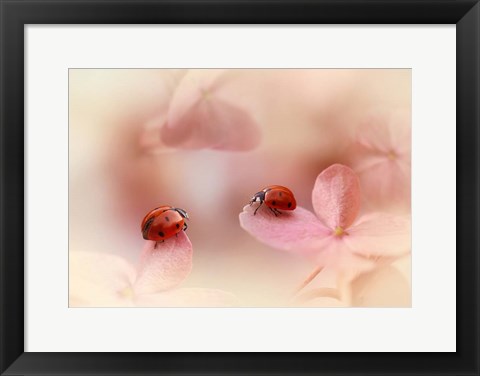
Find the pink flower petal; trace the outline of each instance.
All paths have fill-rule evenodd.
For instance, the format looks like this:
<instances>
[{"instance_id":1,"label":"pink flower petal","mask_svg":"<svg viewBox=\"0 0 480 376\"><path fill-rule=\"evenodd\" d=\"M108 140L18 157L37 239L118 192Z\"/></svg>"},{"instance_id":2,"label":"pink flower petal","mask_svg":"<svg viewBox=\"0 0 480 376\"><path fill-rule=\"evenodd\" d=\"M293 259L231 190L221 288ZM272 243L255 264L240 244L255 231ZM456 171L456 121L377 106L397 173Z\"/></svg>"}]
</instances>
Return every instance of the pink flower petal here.
<instances>
[{"instance_id":1,"label":"pink flower petal","mask_svg":"<svg viewBox=\"0 0 480 376\"><path fill-rule=\"evenodd\" d=\"M352 305L362 307L411 307L411 289L410 285L403 275L393 266L388 265L377 269L369 273L363 274L352 281L351 286Z\"/></svg>"},{"instance_id":2,"label":"pink flower petal","mask_svg":"<svg viewBox=\"0 0 480 376\"><path fill-rule=\"evenodd\" d=\"M394 257L404 255L409 253L411 249L411 225L409 216L402 216L379 213L371 213L371 214L363 216L353 225L348 230L348 235L345 235L341 238L352 252L369 257L379 258L380 257Z\"/></svg>"},{"instance_id":3,"label":"pink flower petal","mask_svg":"<svg viewBox=\"0 0 480 376\"><path fill-rule=\"evenodd\" d=\"M362 121L357 130L357 142L366 149L373 150L380 153L387 153L391 150L393 146L390 131L388 124L388 117L382 114L372 113Z\"/></svg>"},{"instance_id":4,"label":"pink flower petal","mask_svg":"<svg viewBox=\"0 0 480 376\"><path fill-rule=\"evenodd\" d=\"M145 294L154 293L171 289L181 283L189 274L192 268L192 244L183 230L178 235L178 237L174 236L162 242L158 242L155 249L155 242L151 241L147 241L142 254L137 276L134 286L135 294Z\"/></svg>"},{"instance_id":5,"label":"pink flower petal","mask_svg":"<svg viewBox=\"0 0 480 376\"><path fill-rule=\"evenodd\" d=\"M370 150L380 153L388 153L392 151L409 154L411 149L411 111L403 109L390 109L387 111L383 109L381 110L370 110L369 114L358 126L356 139L357 143Z\"/></svg>"},{"instance_id":6,"label":"pink flower petal","mask_svg":"<svg viewBox=\"0 0 480 376\"><path fill-rule=\"evenodd\" d=\"M180 83L183 77L187 74L188 70L184 69L166 69L164 70L156 70L157 72L162 74L162 95L157 98L155 113L145 123L142 130L139 135L139 145L141 150L149 154L158 154L175 150L169 147L162 142L161 137L161 129L165 124L167 120L168 108L177 87Z\"/></svg>"},{"instance_id":7,"label":"pink flower petal","mask_svg":"<svg viewBox=\"0 0 480 376\"><path fill-rule=\"evenodd\" d=\"M136 306L145 307L229 307L238 305L236 297L232 294L221 290L198 288L182 288L155 294L146 294L137 296L135 300Z\"/></svg>"},{"instance_id":8,"label":"pink flower petal","mask_svg":"<svg viewBox=\"0 0 480 376\"><path fill-rule=\"evenodd\" d=\"M399 159L394 160L365 157L364 162L357 171L361 181L362 189L369 203L378 204L379 208L387 206L393 209L395 207L403 207L410 209L411 184L410 169L410 165ZM372 161L376 159L376 163L367 164L367 161Z\"/></svg>"},{"instance_id":9,"label":"pink flower petal","mask_svg":"<svg viewBox=\"0 0 480 376\"><path fill-rule=\"evenodd\" d=\"M323 226L313 213L299 206L293 211L284 211L276 217L264 204L259 210L256 215L253 214L256 208L257 204L245 206L242 213L239 216L241 226L254 237L263 243L275 248L288 251L306 253L318 250L317 243L332 232Z\"/></svg>"},{"instance_id":10,"label":"pink flower petal","mask_svg":"<svg viewBox=\"0 0 480 376\"><path fill-rule=\"evenodd\" d=\"M409 209L410 201L411 169L411 115L410 111L391 109L387 111L371 111L368 117L358 127L354 144L350 154L350 165L359 176L363 193L368 203L372 205L405 208Z\"/></svg>"},{"instance_id":11,"label":"pink flower petal","mask_svg":"<svg viewBox=\"0 0 480 376\"><path fill-rule=\"evenodd\" d=\"M314 209L317 215L323 223L332 229L339 227L346 229L351 225L357 216L360 208L360 186L358 178L352 169L346 166L338 164L334 164L323 171L317 178L312 194L312 201Z\"/></svg>"},{"instance_id":12,"label":"pink flower petal","mask_svg":"<svg viewBox=\"0 0 480 376\"><path fill-rule=\"evenodd\" d=\"M110 254L83 252L70 252L69 257L69 307L107 307L132 306L130 290L136 274L135 268L125 260L117 256Z\"/></svg>"},{"instance_id":13,"label":"pink flower petal","mask_svg":"<svg viewBox=\"0 0 480 376\"><path fill-rule=\"evenodd\" d=\"M346 236L339 237L331 234L323 239L323 243L318 243L318 251L315 258L316 265L320 265L325 266L316 282L321 282L321 286L326 287L333 287L338 288L341 294L343 294L345 285L349 283L352 279L361 274L371 270L376 266L374 260L370 260L360 255L351 252L345 241Z\"/></svg>"},{"instance_id":14,"label":"pink flower petal","mask_svg":"<svg viewBox=\"0 0 480 376\"><path fill-rule=\"evenodd\" d=\"M234 92L226 96L222 86L226 84L228 76L220 74L210 75L200 72L194 72L188 74L182 81L176 91L170 106L167 122L161 129L161 136L164 143L170 146L192 149L210 148L220 150L250 150L259 144L261 135L258 125L250 112L236 103Z\"/></svg>"},{"instance_id":15,"label":"pink flower petal","mask_svg":"<svg viewBox=\"0 0 480 376\"><path fill-rule=\"evenodd\" d=\"M141 150L147 154L152 154L150 155L166 153L177 150L164 144L161 138L161 128L165 125L166 121L166 112L160 114L156 117L151 119L145 123L142 131L139 136L139 146Z\"/></svg>"}]
</instances>

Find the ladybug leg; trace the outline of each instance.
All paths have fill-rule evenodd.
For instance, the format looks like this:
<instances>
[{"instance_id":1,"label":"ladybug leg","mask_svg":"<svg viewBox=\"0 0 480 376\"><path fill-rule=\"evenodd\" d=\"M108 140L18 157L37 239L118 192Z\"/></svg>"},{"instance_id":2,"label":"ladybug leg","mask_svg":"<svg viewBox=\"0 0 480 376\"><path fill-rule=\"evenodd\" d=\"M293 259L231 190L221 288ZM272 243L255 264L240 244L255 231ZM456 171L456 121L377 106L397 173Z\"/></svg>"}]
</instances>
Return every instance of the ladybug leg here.
<instances>
[{"instance_id":1,"label":"ladybug leg","mask_svg":"<svg viewBox=\"0 0 480 376\"><path fill-rule=\"evenodd\" d=\"M254 213L255 216L256 214L256 213L263 203L263 201L261 201L260 204L256 209Z\"/></svg>"},{"instance_id":2,"label":"ladybug leg","mask_svg":"<svg viewBox=\"0 0 480 376\"><path fill-rule=\"evenodd\" d=\"M269 209L273 212L276 217L277 215L277 214L275 210L269 207Z\"/></svg>"},{"instance_id":3,"label":"ladybug leg","mask_svg":"<svg viewBox=\"0 0 480 376\"><path fill-rule=\"evenodd\" d=\"M282 213L276 208L274 208L275 212L280 215Z\"/></svg>"},{"instance_id":4,"label":"ladybug leg","mask_svg":"<svg viewBox=\"0 0 480 376\"><path fill-rule=\"evenodd\" d=\"M183 231L187 230L188 226L186 222L184 222Z\"/></svg>"}]
</instances>

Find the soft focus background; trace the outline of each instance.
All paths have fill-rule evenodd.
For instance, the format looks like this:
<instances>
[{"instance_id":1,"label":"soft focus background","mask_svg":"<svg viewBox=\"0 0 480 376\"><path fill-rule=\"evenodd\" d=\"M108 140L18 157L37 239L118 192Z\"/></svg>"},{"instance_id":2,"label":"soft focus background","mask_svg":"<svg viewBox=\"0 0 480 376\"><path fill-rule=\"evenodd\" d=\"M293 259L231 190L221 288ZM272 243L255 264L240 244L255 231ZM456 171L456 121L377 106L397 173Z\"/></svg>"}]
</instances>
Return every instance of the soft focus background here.
<instances>
[{"instance_id":1,"label":"soft focus background","mask_svg":"<svg viewBox=\"0 0 480 376\"><path fill-rule=\"evenodd\" d=\"M363 194L362 211L372 210L410 215L410 140L397 135L410 134L411 88L411 71L405 69L225 70L107 69L70 69L69 82L69 250L115 254L136 265L144 243L139 225L148 211L161 205L171 205L185 209L190 217L187 234L193 245L193 270L181 286L220 289L234 293L242 306L283 306L293 290L314 268L310 260L262 245L239 226L238 215L254 193L271 184L286 185L296 194L297 204L312 211L312 188L318 174L333 163L342 163L352 167L360 176ZM198 116L218 116L210 122L214 127L220 124L218 132L232 132L231 143L240 142L238 148L209 146L207 141L200 145L167 145L161 139L161 129L172 116L172 101L176 101L174 110L181 112L197 95L207 100L215 96L243 111L252 123L252 129L245 134L241 121L231 123L228 129L220 129L222 124L230 121L223 112ZM410 256L405 256L357 282L356 288L362 289L362 300L356 305L377 306L411 306ZM398 172L377 172L370 177L364 166L369 160L359 142L372 123L389 128L391 132L377 137L398 145L406 154ZM337 305L330 298L315 302L321 306ZM399 156L387 149L384 156L392 160ZM312 285L322 286L321 273ZM179 96L187 99L178 105Z\"/></svg>"}]
</instances>

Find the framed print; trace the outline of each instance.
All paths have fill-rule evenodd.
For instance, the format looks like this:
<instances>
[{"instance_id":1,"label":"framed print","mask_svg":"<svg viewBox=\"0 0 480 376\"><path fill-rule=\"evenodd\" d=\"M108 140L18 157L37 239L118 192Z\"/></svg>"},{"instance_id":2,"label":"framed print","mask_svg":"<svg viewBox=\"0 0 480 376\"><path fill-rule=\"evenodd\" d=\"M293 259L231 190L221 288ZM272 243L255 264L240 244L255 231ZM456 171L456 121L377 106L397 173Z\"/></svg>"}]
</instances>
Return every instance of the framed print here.
<instances>
[{"instance_id":1,"label":"framed print","mask_svg":"<svg viewBox=\"0 0 480 376\"><path fill-rule=\"evenodd\" d=\"M470 375L479 373L478 344L478 223L479 29L480 7L477 1L431 1L263 2L78 1L2 1L2 78L1 375L36 374L396 374L435 374Z\"/></svg>"},{"instance_id":2,"label":"framed print","mask_svg":"<svg viewBox=\"0 0 480 376\"><path fill-rule=\"evenodd\" d=\"M69 307L76 307L352 307L410 307L411 177L411 69L82 69L70 68L69 77ZM164 88L152 95L153 107L137 117L120 114L119 107L136 109L147 106L152 88ZM111 118L101 125L86 129L94 112L98 118ZM321 99L326 85L339 91ZM115 93L125 97L124 86L129 85L132 97L115 98ZM118 276L118 286L112 285L111 274ZM159 104L162 97L169 101L168 108ZM158 206L161 200L179 204ZM388 284L384 297L378 289ZM376 231L388 222L388 230ZM272 186L269 182L276 181L285 184ZM360 99L351 102L351 94ZM315 98L311 105L306 96Z\"/></svg>"}]
</instances>

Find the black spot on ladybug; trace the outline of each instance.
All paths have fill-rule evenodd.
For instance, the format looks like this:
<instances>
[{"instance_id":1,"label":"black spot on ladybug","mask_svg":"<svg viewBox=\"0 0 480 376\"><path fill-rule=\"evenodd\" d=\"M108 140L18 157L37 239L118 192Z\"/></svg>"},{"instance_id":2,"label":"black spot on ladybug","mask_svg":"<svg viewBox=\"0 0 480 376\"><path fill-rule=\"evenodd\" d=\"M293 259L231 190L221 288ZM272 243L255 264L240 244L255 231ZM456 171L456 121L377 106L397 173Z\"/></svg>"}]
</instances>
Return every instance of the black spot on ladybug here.
<instances>
[{"instance_id":1,"label":"black spot on ladybug","mask_svg":"<svg viewBox=\"0 0 480 376\"><path fill-rule=\"evenodd\" d=\"M164 218L166 219L165 220L168 222L170 221L168 216Z\"/></svg>"},{"instance_id":2,"label":"black spot on ladybug","mask_svg":"<svg viewBox=\"0 0 480 376\"><path fill-rule=\"evenodd\" d=\"M164 237L166 235L162 232L160 232L158 234L160 237Z\"/></svg>"},{"instance_id":3,"label":"black spot on ladybug","mask_svg":"<svg viewBox=\"0 0 480 376\"><path fill-rule=\"evenodd\" d=\"M177 223L176 226L177 229L181 226Z\"/></svg>"},{"instance_id":4,"label":"black spot on ladybug","mask_svg":"<svg viewBox=\"0 0 480 376\"><path fill-rule=\"evenodd\" d=\"M293 205L292 204L290 201L288 204L288 208L289 208Z\"/></svg>"},{"instance_id":5,"label":"black spot on ladybug","mask_svg":"<svg viewBox=\"0 0 480 376\"><path fill-rule=\"evenodd\" d=\"M282 196L282 192L279 192L279 196L281 197Z\"/></svg>"},{"instance_id":6,"label":"black spot on ladybug","mask_svg":"<svg viewBox=\"0 0 480 376\"><path fill-rule=\"evenodd\" d=\"M276 201L272 201L272 205L276 205Z\"/></svg>"}]
</instances>

